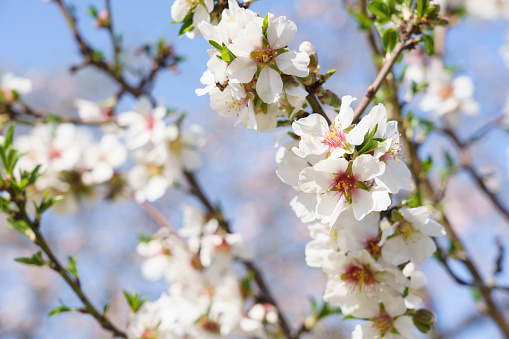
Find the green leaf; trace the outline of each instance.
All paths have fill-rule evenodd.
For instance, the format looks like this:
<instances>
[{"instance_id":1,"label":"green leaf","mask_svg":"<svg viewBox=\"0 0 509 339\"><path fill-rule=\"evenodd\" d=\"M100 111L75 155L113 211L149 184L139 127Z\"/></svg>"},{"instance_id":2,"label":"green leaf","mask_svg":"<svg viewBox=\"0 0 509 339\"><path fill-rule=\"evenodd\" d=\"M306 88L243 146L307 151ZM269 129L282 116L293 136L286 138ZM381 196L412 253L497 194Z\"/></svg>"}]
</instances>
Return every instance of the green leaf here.
<instances>
[{"instance_id":1,"label":"green leaf","mask_svg":"<svg viewBox=\"0 0 509 339\"><path fill-rule=\"evenodd\" d=\"M35 241L36 237L33 231L25 221L21 220L17 220L13 218L7 218L8 222L10 226L17 230L21 233L28 237L31 241Z\"/></svg>"},{"instance_id":2,"label":"green leaf","mask_svg":"<svg viewBox=\"0 0 509 339\"><path fill-rule=\"evenodd\" d=\"M222 60L226 62L226 63L230 63L232 61L230 57L230 54L227 48L225 47L221 52Z\"/></svg>"},{"instance_id":3,"label":"green leaf","mask_svg":"<svg viewBox=\"0 0 509 339\"><path fill-rule=\"evenodd\" d=\"M50 311L49 316L53 316L57 314L65 312L70 312L74 310L64 305L60 305L62 306L59 306Z\"/></svg>"},{"instance_id":4,"label":"green leaf","mask_svg":"<svg viewBox=\"0 0 509 339\"><path fill-rule=\"evenodd\" d=\"M433 164L433 161L431 156L429 156L425 159L422 159L421 161L422 167L422 171L425 173L429 172L432 168Z\"/></svg>"},{"instance_id":5,"label":"green leaf","mask_svg":"<svg viewBox=\"0 0 509 339\"><path fill-rule=\"evenodd\" d=\"M336 73L337 69L332 69L328 71L327 70L326 74L324 74L322 78L324 82L328 80L332 75Z\"/></svg>"},{"instance_id":6,"label":"green leaf","mask_svg":"<svg viewBox=\"0 0 509 339\"><path fill-rule=\"evenodd\" d=\"M185 17L182 22L183 23L180 30L179 31L178 36L180 37L185 34L185 33L193 30L194 28L193 20L194 12L190 11Z\"/></svg>"},{"instance_id":7,"label":"green leaf","mask_svg":"<svg viewBox=\"0 0 509 339\"><path fill-rule=\"evenodd\" d=\"M45 262L42 257L42 253L43 252L39 251L31 257L29 258L26 257L16 258L15 261L25 264L38 266L42 266L46 263Z\"/></svg>"},{"instance_id":8,"label":"green leaf","mask_svg":"<svg viewBox=\"0 0 509 339\"><path fill-rule=\"evenodd\" d=\"M209 43L216 49L220 52L222 52L223 48L224 47L220 45L216 42L212 40L209 40Z\"/></svg>"},{"instance_id":9,"label":"green leaf","mask_svg":"<svg viewBox=\"0 0 509 339\"><path fill-rule=\"evenodd\" d=\"M427 55L432 55L434 54L434 41L432 36L425 34L423 34L422 37L424 44L424 49Z\"/></svg>"},{"instance_id":10,"label":"green leaf","mask_svg":"<svg viewBox=\"0 0 509 339\"><path fill-rule=\"evenodd\" d=\"M429 0L417 0L416 11L417 11L417 15L420 19L423 16L425 8L426 8L428 1Z\"/></svg>"},{"instance_id":11,"label":"green leaf","mask_svg":"<svg viewBox=\"0 0 509 339\"><path fill-rule=\"evenodd\" d=\"M324 303L320 312L318 315L318 319L320 319L332 314L337 314L342 313L341 309L338 307L332 307L329 303L325 302Z\"/></svg>"},{"instance_id":12,"label":"green leaf","mask_svg":"<svg viewBox=\"0 0 509 339\"><path fill-rule=\"evenodd\" d=\"M95 18L97 18L98 14L97 8L92 5L88 8L87 13L87 14Z\"/></svg>"},{"instance_id":13,"label":"green leaf","mask_svg":"<svg viewBox=\"0 0 509 339\"><path fill-rule=\"evenodd\" d=\"M402 215L398 210L395 209L391 211L391 217L394 223L395 222L400 222L404 220L403 216Z\"/></svg>"},{"instance_id":14,"label":"green leaf","mask_svg":"<svg viewBox=\"0 0 509 339\"><path fill-rule=\"evenodd\" d=\"M151 241L152 239L153 238L149 235L145 234L139 234L138 239L139 243L147 243Z\"/></svg>"},{"instance_id":15,"label":"green leaf","mask_svg":"<svg viewBox=\"0 0 509 339\"><path fill-rule=\"evenodd\" d=\"M446 167L449 169L453 169L455 167L455 163L453 158L452 157L449 152L445 151L444 154L446 163Z\"/></svg>"},{"instance_id":16,"label":"green leaf","mask_svg":"<svg viewBox=\"0 0 509 339\"><path fill-rule=\"evenodd\" d=\"M384 48L387 53L391 53L399 40L399 36L396 29L394 28L389 28L383 32L382 40Z\"/></svg>"},{"instance_id":17,"label":"green leaf","mask_svg":"<svg viewBox=\"0 0 509 339\"><path fill-rule=\"evenodd\" d=\"M368 6L369 10L378 17L379 21L383 22L385 21L389 21L391 16L391 14L389 8L385 3L384 1L380 0L376 0L371 2Z\"/></svg>"},{"instance_id":18,"label":"green leaf","mask_svg":"<svg viewBox=\"0 0 509 339\"><path fill-rule=\"evenodd\" d=\"M362 30L366 30L370 29L373 25L373 22L368 16L361 12L357 12L352 9L353 8L347 7L347 11L356 19L359 24L359 28Z\"/></svg>"},{"instance_id":19,"label":"green leaf","mask_svg":"<svg viewBox=\"0 0 509 339\"><path fill-rule=\"evenodd\" d=\"M67 270L76 277L78 276L77 272L76 263L76 256L69 256L68 259L68 266Z\"/></svg>"},{"instance_id":20,"label":"green leaf","mask_svg":"<svg viewBox=\"0 0 509 339\"><path fill-rule=\"evenodd\" d=\"M13 138L14 132L15 124L11 124L13 125L10 125L6 133L4 141L5 149L6 149L12 146L13 142Z\"/></svg>"},{"instance_id":21,"label":"green leaf","mask_svg":"<svg viewBox=\"0 0 509 339\"><path fill-rule=\"evenodd\" d=\"M356 188L362 189L368 191L369 189L369 188L366 183L357 180L356 183Z\"/></svg>"},{"instance_id":22,"label":"green leaf","mask_svg":"<svg viewBox=\"0 0 509 339\"><path fill-rule=\"evenodd\" d=\"M138 293L136 293L132 295L128 292L126 290L122 290L128 304L133 312L136 312L143 304L145 302L149 299L146 298L141 298L140 300L140 297Z\"/></svg>"},{"instance_id":23,"label":"green leaf","mask_svg":"<svg viewBox=\"0 0 509 339\"><path fill-rule=\"evenodd\" d=\"M268 15L267 13L265 17L264 17L262 29L262 33L265 37L267 35L268 25Z\"/></svg>"}]
</instances>

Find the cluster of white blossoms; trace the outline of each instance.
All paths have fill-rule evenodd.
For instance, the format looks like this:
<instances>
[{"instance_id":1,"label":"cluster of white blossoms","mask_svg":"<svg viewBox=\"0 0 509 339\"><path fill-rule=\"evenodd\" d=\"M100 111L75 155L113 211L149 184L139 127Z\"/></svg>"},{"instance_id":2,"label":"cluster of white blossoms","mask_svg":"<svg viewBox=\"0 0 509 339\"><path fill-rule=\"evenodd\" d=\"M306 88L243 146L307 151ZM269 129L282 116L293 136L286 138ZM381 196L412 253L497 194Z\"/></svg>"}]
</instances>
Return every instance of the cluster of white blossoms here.
<instances>
[{"instance_id":1,"label":"cluster of white blossoms","mask_svg":"<svg viewBox=\"0 0 509 339\"><path fill-rule=\"evenodd\" d=\"M127 155L126 149L117 137L111 134L105 134L99 142L95 141L89 130L82 128L78 128L72 124L61 124L57 125L43 124L33 128L30 134L17 137L15 143L17 148L20 152L26 154L17 162L17 168L29 171L33 170L37 166L41 164L40 177L33 186L34 199L39 200L47 189L51 190L52 195L63 194L69 197L62 202L54 207L59 211L73 212L78 208L77 204L80 200L85 198L89 199L95 196L96 189L114 179L115 171L125 162Z\"/></svg>"},{"instance_id":2,"label":"cluster of white blossoms","mask_svg":"<svg viewBox=\"0 0 509 339\"><path fill-rule=\"evenodd\" d=\"M201 156L196 149L204 143L204 133L200 127L193 125L186 129L181 129L180 122L168 123L166 118L167 112L164 106L153 107L148 97L142 97L134 104L133 111L119 114L118 118L114 118L110 102L99 104L84 100L76 100L79 116L85 121L100 122L103 134L99 141L95 140L90 129L66 123L56 125L44 124L34 127L30 134L16 138L16 146L21 153L26 153L17 164L18 168L30 171L40 164L42 174L33 187L35 200L40 199L48 188L53 195L62 194L67 195L69 199L55 207L60 211L75 212L80 200L95 198L100 193L104 193L112 199L126 183L134 193L134 197L140 202L158 200L174 182L180 179L184 171L194 171L201 166ZM119 169L125 170L124 164L129 166L126 174Z\"/></svg>"},{"instance_id":3,"label":"cluster of white blossoms","mask_svg":"<svg viewBox=\"0 0 509 339\"><path fill-rule=\"evenodd\" d=\"M181 177L184 171L194 171L200 167L202 160L197 148L203 145L205 141L203 130L198 125L193 125L186 129L182 129L179 123L168 123L166 118L167 114L166 108L162 104L154 108L149 98L142 96L135 104L132 111L123 113L118 116L118 124L124 128L123 136L136 164L128 173L127 180L130 187L134 190L136 199L141 202L146 201L154 201L162 197L168 188Z\"/></svg>"},{"instance_id":4,"label":"cluster of white blossoms","mask_svg":"<svg viewBox=\"0 0 509 339\"><path fill-rule=\"evenodd\" d=\"M281 180L297 189L300 193L290 204L303 222L318 221L309 227L312 240L306 247L306 260L309 266L321 267L328 277L324 300L340 308L344 314L369 321L355 328L352 338L415 338L412 316L424 313L417 310L423 300L418 291L425 283L424 274L415 270L415 262L425 261L437 249L431 237L441 236L445 234L443 227L431 219L426 207L392 209L383 219L381 211L387 210L391 204L391 194L397 194L401 189L408 190L412 188L411 174L404 161L405 158L395 120L387 122L387 112L382 104L378 104L356 125L352 124L353 111L350 106L355 97L344 96L340 111L330 126L322 115L314 114L293 123L293 132L301 139L281 146L277 158L279 165L277 173ZM427 324L417 321L416 326L431 326L431 316Z\"/></svg>"},{"instance_id":5,"label":"cluster of white blossoms","mask_svg":"<svg viewBox=\"0 0 509 339\"><path fill-rule=\"evenodd\" d=\"M168 290L157 301L144 303L140 309L132 315L127 330L128 339L222 338L240 334L260 338L272 338L279 331L277 311L273 305L259 302L251 296L249 279L240 279L232 268L235 259L246 259L252 255L244 243L240 234L228 233L221 229L218 220L206 216L199 210L190 206L184 206L183 227L175 234L163 229L150 239L139 244L137 250L139 254L147 258L142 268L142 273L147 279L155 281L164 278L169 285Z\"/></svg>"},{"instance_id":6,"label":"cluster of white blossoms","mask_svg":"<svg viewBox=\"0 0 509 339\"><path fill-rule=\"evenodd\" d=\"M295 23L283 16L279 17L269 14L263 18L254 12L240 7L235 0L230 0L228 9L223 10L220 23L215 26L207 22L201 22L198 26L203 35L215 48L209 51L211 58L207 64L208 68L200 80L206 87L195 92L199 95L209 94L212 108L218 111L220 115L225 117L238 116L244 127L260 131L270 131L276 128L278 116L290 117L302 109L308 94L296 77L302 78L309 75L310 54L316 53L310 43L303 43L299 51L287 49L294 38L297 30Z\"/></svg>"}]
</instances>

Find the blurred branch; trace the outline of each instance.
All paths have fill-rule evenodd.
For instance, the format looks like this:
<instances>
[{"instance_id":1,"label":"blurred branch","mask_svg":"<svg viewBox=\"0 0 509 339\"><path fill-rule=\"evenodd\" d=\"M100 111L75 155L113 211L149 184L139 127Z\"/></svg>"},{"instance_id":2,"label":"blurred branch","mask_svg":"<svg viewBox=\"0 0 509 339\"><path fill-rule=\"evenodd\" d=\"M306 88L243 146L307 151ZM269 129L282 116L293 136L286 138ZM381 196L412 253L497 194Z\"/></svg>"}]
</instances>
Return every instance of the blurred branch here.
<instances>
[{"instance_id":1,"label":"blurred branch","mask_svg":"<svg viewBox=\"0 0 509 339\"><path fill-rule=\"evenodd\" d=\"M151 99L152 103L155 103L155 99L148 93L147 88L154 79L159 71L169 66L174 66L181 60L174 54L172 49L165 46L162 51L158 51L157 55L153 61L154 64L150 72L140 78L138 85L132 85L126 80L121 71L121 66L119 58L121 51L121 47L118 42L111 22L112 13L109 0L106 0L110 22L107 27L113 47L115 60L112 65L105 62L101 57L85 40L77 27L77 19L71 12L62 0L54 0L57 5L66 19L71 29L73 36L77 43L84 60L81 64L71 68L71 71L75 71L83 67L90 65L108 74L121 88L117 96L119 98L125 93L129 93L135 97L146 95Z\"/></svg>"},{"instance_id":2,"label":"blurred branch","mask_svg":"<svg viewBox=\"0 0 509 339\"><path fill-rule=\"evenodd\" d=\"M113 51L114 59L114 66L115 74L119 77L121 70L120 57L121 47L117 38L113 26L113 22L111 6L111 0L105 0L105 4L109 19L106 27L109 33L111 41Z\"/></svg>"},{"instance_id":3,"label":"blurred branch","mask_svg":"<svg viewBox=\"0 0 509 339\"><path fill-rule=\"evenodd\" d=\"M461 161L461 165L471 176L480 188L485 194L497 209L507 222L509 222L509 211L497 197L485 184L482 177L478 175L476 171L473 167L472 160L468 152L467 144L461 142L455 133L447 128L442 130L442 132L449 136L452 141L458 148L460 155Z\"/></svg>"},{"instance_id":4,"label":"blurred branch","mask_svg":"<svg viewBox=\"0 0 509 339\"><path fill-rule=\"evenodd\" d=\"M95 318L102 328L110 332L116 337L127 338L126 334L120 330L106 317L104 313L99 312L92 304L82 289L80 281L77 275L73 276L61 263L57 258L46 241L40 230L40 219L36 217L33 221L28 215L25 208L26 202L26 197L23 193L22 197L11 189L7 189L8 192L12 200L18 208L15 217L18 220L23 220L33 232L35 236L34 243L45 253L49 260L47 263L49 267L60 275L74 292L85 306L84 308L80 309L80 312L88 314Z\"/></svg>"},{"instance_id":5,"label":"blurred branch","mask_svg":"<svg viewBox=\"0 0 509 339\"><path fill-rule=\"evenodd\" d=\"M417 144L408 138L406 132L408 125L408 120L404 118L401 103L399 102L397 86L392 73L392 67L387 66L387 60L376 78L380 80L377 84L376 91L381 86L384 79L387 79L387 85L389 94L387 98L393 106L393 118L401 122L399 125L401 132L402 139L408 150L408 157L410 161L410 169L416 182L417 196L420 205L424 205L424 192L429 197L432 205L439 208L440 201L440 197L433 188L429 179L422 170L422 165L417 152L419 144ZM495 303L491 294L491 289L486 285L477 268L470 257L461 240L457 235L448 220L445 214L442 212L441 220L449 237L455 244L457 249L462 252L463 256L460 260L466 267L472 276L476 287L478 287L485 302L487 307L487 312L499 327L505 338L509 338L509 327L501 311ZM368 36L374 57L380 56L376 44L373 31L369 29ZM356 116L360 115L376 92L373 93L371 97L367 97L370 92L368 89L368 93L363 99L365 105L357 107ZM446 262L442 262L443 266L456 281L460 283ZM392 54L395 55L396 47ZM402 44L401 40L398 44ZM394 63L394 59L390 66Z\"/></svg>"},{"instance_id":6,"label":"blurred branch","mask_svg":"<svg viewBox=\"0 0 509 339\"><path fill-rule=\"evenodd\" d=\"M42 123L55 122L66 123L70 123L78 125L100 125L117 122L114 118L110 118L99 121L85 121L79 118L70 117L59 115L55 115L42 113L33 109L21 101L17 101L16 103L19 108L15 108L14 106L9 104L5 105L0 105L0 113L4 113L8 115L11 120L12 120L31 125Z\"/></svg>"},{"instance_id":7,"label":"blurred branch","mask_svg":"<svg viewBox=\"0 0 509 339\"><path fill-rule=\"evenodd\" d=\"M485 283L480 283L476 281L472 282L468 282L462 279L456 275L450 266L447 260L447 257L443 250L437 245L437 256L438 260L442 263L444 267L449 274L458 284L471 287L488 290L488 291L493 290L501 290L509 292L509 286L489 285Z\"/></svg>"}]
</instances>

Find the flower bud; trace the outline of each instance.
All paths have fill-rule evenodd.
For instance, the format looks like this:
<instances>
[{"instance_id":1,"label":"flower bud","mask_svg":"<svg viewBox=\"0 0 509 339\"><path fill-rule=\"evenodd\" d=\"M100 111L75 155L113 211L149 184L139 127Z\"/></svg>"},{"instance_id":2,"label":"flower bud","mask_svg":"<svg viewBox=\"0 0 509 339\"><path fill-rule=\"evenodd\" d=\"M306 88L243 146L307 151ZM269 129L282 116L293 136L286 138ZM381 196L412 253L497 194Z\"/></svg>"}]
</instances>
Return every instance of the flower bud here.
<instances>
[{"instance_id":1,"label":"flower bud","mask_svg":"<svg viewBox=\"0 0 509 339\"><path fill-rule=\"evenodd\" d=\"M418 329L420 331L423 333L428 333L432 330L433 326L436 321L436 318L434 314L430 311L426 309L421 309L416 311L413 315L413 320L414 324Z\"/></svg>"},{"instance_id":2,"label":"flower bud","mask_svg":"<svg viewBox=\"0 0 509 339\"><path fill-rule=\"evenodd\" d=\"M110 24L110 19L109 12L105 10L101 10L97 15L95 23L96 27L99 28L108 27Z\"/></svg>"},{"instance_id":3,"label":"flower bud","mask_svg":"<svg viewBox=\"0 0 509 339\"><path fill-rule=\"evenodd\" d=\"M313 71L316 70L318 66L318 60L316 50L314 46L310 43L310 42L306 41L299 46L299 51L307 53L310 59L310 62L308 66L312 72Z\"/></svg>"},{"instance_id":4,"label":"flower bud","mask_svg":"<svg viewBox=\"0 0 509 339\"><path fill-rule=\"evenodd\" d=\"M320 101L324 104L329 105L333 107L340 107L341 105L341 100L336 94L329 90L324 90L320 88L317 92L317 95Z\"/></svg>"}]
</instances>

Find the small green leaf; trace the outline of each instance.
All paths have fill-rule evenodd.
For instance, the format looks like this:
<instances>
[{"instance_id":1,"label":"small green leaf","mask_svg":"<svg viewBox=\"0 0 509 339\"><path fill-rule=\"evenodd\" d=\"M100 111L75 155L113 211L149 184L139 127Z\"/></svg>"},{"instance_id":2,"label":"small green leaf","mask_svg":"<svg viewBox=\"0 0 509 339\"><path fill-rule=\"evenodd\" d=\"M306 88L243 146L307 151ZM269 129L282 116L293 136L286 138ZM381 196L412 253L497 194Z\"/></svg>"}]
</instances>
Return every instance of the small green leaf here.
<instances>
[{"instance_id":1,"label":"small green leaf","mask_svg":"<svg viewBox=\"0 0 509 339\"><path fill-rule=\"evenodd\" d=\"M42 253L43 252L39 251L30 258L24 257L20 258L16 258L15 261L25 264L38 266L42 266L46 263L45 262L42 257Z\"/></svg>"},{"instance_id":2,"label":"small green leaf","mask_svg":"<svg viewBox=\"0 0 509 339\"><path fill-rule=\"evenodd\" d=\"M357 12L352 9L353 8L347 7L347 11L357 20L359 24L359 28L362 30L366 30L370 29L373 25L373 22L368 16L361 12Z\"/></svg>"},{"instance_id":3,"label":"small green leaf","mask_svg":"<svg viewBox=\"0 0 509 339\"><path fill-rule=\"evenodd\" d=\"M212 40L209 40L209 43L216 49L221 53L223 49L223 46L220 45L216 42Z\"/></svg>"},{"instance_id":4,"label":"small green leaf","mask_svg":"<svg viewBox=\"0 0 509 339\"><path fill-rule=\"evenodd\" d=\"M434 54L434 41L432 36L425 34L423 34L422 37L424 44L424 49L427 55L432 55Z\"/></svg>"},{"instance_id":5,"label":"small green leaf","mask_svg":"<svg viewBox=\"0 0 509 339\"><path fill-rule=\"evenodd\" d=\"M95 7L91 5L88 9L87 12L87 14L95 18L97 18L98 14L98 12L96 8L97 7Z\"/></svg>"},{"instance_id":6,"label":"small green leaf","mask_svg":"<svg viewBox=\"0 0 509 339\"><path fill-rule=\"evenodd\" d=\"M369 10L374 14L376 15L380 22L390 21L391 14L389 8L385 3L384 1L380 0L376 0L371 2L368 6Z\"/></svg>"},{"instance_id":7,"label":"small green leaf","mask_svg":"<svg viewBox=\"0 0 509 339\"><path fill-rule=\"evenodd\" d=\"M422 171L425 173L429 172L432 168L433 164L433 161L431 156L429 156L425 159L421 160L422 167Z\"/></svg>"},{"instance_id":8,"label":"small green leaf","mask_svg":"<svg viewBox=\"0 0 509 339\"><path fill-rule=\"evenodd\" d=\"M11 124L13 125L10 125L6 133L4 141L5 149L6 149L12 146L13 142L13 138L14 132L15 124Z\"/></svg>"},{"instance_id":9,"label":"small green leaf","mask_svg":"<svg viewBox=\"0 0 509 339\"><path fill-rule=\"evenodd\" d=\"M122 290L128 304L133 312L136 312L143 304L145 302L149 299L146 298L141 298L140 300L140 297L138 293L136 293L132 295L128 292L126 290Z\"/></svg>"},{"instance_id":10,"label":"small green leaf","mask_svg":"<svg viewBox=\"0 0 509 339\"><path fill-rule=\"evenodd\" d=\"M69 256L68 259L68 266L67 270L76 277L78 276L76 266L76 256Z\"/></svg>"},{"instance_id":11,"label":"small green leaf","mask_svg":"<svg viewBox=\"0 0 509 339\"><path fill-rule=\"evenodd\" d=\"M265 17L264 17L262 29L262 33L265 37L267 35L268 25L268 15L267 13Z\"/></svg>"},{"instance_id":12,"label":"small green leaf","mask_svg":"<svg viewBox=\"0 0 509 339\"><path fill-rule=\"evenodd\" d=\"M337 314L342 313L342 310L338 307L332 307L329 303L325 302L324 303L320 312L318 315L318 319L320 319L332 314Z\"/></svg>"},{"instance_id":13,"label":"small green leaf","mask_svg":"<svg viewBox=\"0 0 509 339\"><path fill-rule=\"evenodd\" d=\"M326 74L324 74L322 78L324 82L328 80L332 75L336 73L337 69L332 69L328 71L327 70Z\"/></svg>"},{"instance_id":14,"label":"small green leaf","mask_svg":"<svg viewBox=\"0 0 509 339\"><path fill-rule=\"evenodd\" d=\"M65 312L70 312L74 310L64 305L60 305L62 306L59 306L50 311L49 316L53 316L57 314Z\"/></svg>"},{"instance_id":15,"label":"small green leaf","mask_svg":"<svg viewBox=\"0 0 509 339\"><path fill-rule=\"evenodd\" d=\"M10 226L17 230L28 237L31 241L34 241L36 237L33 231L25 221L21 220L17 220L13 218L7 218L8 222Z\"/></svg>"},{"instance_id":16,"label":"small green leaf","mask_svg":"<svg viewBox=\"0 0 509 339\"><path fill-rule=\"evenodd\" d=\"M182 25L178 35L180 37L186 33L192 31L194 28L193 20L194 12L190 11L189 11L187 15L185 17L182 22Z\"/></svg>"},{"instance_id":17,"label":"small green leaf","mask_svg":"<svg viewBox=\"0 0 509 339\"><path fill-rule=\"evenodd\" d=\"M403 221L404 219L402 215L398 210L395 209L391 211L391 216L392 220L394 223Z\"/></svg>"},{"instance_id":18,"label":"small green leaf","mask_svg":"<svg viewBox=\"0 0 509 339\"><path fill-rule=\"evenodd\" d=\"M389 28L383 32L382 40L384 48L387 53L391 53L399 40L399 36L395 28Z\"/></svg>"}]
</instances>

